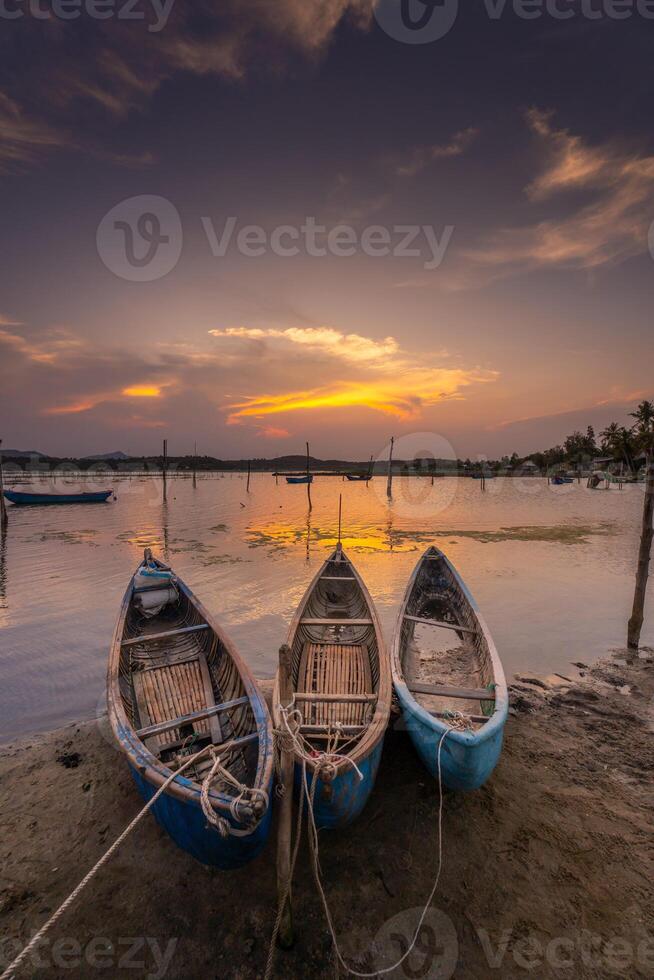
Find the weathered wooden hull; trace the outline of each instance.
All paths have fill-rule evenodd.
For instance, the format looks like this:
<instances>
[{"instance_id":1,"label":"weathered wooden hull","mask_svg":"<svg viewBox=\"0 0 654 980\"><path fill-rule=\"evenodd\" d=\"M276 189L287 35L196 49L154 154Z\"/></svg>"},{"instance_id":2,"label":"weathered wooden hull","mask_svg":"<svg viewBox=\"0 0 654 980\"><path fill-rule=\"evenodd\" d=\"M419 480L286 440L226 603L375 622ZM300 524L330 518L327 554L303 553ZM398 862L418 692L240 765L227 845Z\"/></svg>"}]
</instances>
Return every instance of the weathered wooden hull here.
<instances>
[{"instance_id":1,"label":"weathered wooden hull","mask_svg":"<svg viewBox=\"0 0 654 980\"><path fill-rule=\"evenodd\" d=\"M490 777L501 755L504 729L508 715L508 692L502 665L487 627L473 598L456 570L442 552L432 546L425 552L410 578L399 615L391 652L394 689L402 711L401 726L407 731L421 759L432 776L438 776L438 746L445 735L441 751L441 776L444 785L454 790L472 790L480 787ZM434 562L442 562L452 596L456 597L457 609L461 616L462 636L470 635L474 627L475 641L483 650L488 667L492 672L494 709L479 729L459 730L421 705L409 688L404 673L403 623L412 618L407 611L420 593L421 570L434 568Z\"/></svg>"},{"instance_id":2,"label":"weathered wooden hull","mask_svg":"<svg viewBox=\"0 0 654 980\"><path fill-rule=\"evenodd\" d=\"M339 542L335 551L318 570L299 605L289 630L288 643L293 659L293 695L295 707L302 715L300 734L305 740L304 754L309 787L326 760L320 756L331 755L332 769L329 780L318 777L314 799L314 811L317 827L325 829L343 828L358 817L372 792L382 753L383 741L389 718L392 690L390 665L378 616L371 598L357 570L344 553ZM277 728L283 726L280 711L280 678L278 672L273 693L273 717ZM297 794L302 792L302 755L296 754L294 777ZM312 715L311 698L325 704ZM321 648L318 659L311 660L311 649ZM366 703L373 703L372 714L361 706Z\"/></svg>"},{"instance_id":3,"label":"weathered wooden hull","mask_svg":"<svg viewBox=\"0 0 654 980\"><path fill-rule=\"evenodd\" d=\"M209 800L214 811L240 833L224 836L208 822L201 808L201 784L182 773L176 776L152 807L153 815L179 847L204 864L223 869L237 868L252 860L264 846L270 830L271 810L270 802L257 822L239 823L232 810L233 797L213 787L209 791ZM240 685L238 691L248 710L247 732L232 734L233 741L257 745L250 786L265 792L271 801L274 775L272 726L267 707L252 675L229 639L181 579L175 576L175 586L201 623L202 635L213 637L209 646L217 644L231 671L232 683ZM121 650L129 641L124 641L125 624L132 606L134 583L132 579L123 600L115 631L109 660L107 694L109 719L119 748L123 752L141 796L148 801L172 774L172 770L143 740L147 725L141 729L129 715L121 691L121 676L125 684L124 664L121 670ZM228 704L231 696L229 690L223 700ZM220 752L220 742L215 747Z\"/></svg>"},{"instance_id":4,"label":"weathered wooden hull","mask_svg":"<svg viewBox=\"0 0 654 980\"><path fill-rule=\"evenodd\" d=\"M34 505L45 505L91 503L105 503L114 491L112 490L74 494L42 494L5 490L4 495L9 501L19 506Z\"/></svg>"},{"instance_id":5,"label":"weathered wooden hull","mask_svg":"<svg viewBox=\"0 0 654 980\"><path fill-rule=\"evenodd\" d=\"M311 474L310 476L292 477L286 477L286 483L295 485L300 484L307 484L313 482L313 477Z\"/></svg>"}]
</instances>

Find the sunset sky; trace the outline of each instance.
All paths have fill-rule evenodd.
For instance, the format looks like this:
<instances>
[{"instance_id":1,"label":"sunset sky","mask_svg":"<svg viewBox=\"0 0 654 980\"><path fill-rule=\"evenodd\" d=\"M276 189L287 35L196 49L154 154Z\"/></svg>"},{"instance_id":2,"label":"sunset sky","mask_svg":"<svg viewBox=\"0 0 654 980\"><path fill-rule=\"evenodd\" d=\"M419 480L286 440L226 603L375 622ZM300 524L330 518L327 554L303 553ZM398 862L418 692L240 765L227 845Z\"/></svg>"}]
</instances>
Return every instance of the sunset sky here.
<instances>
[{"instance_id":1,"label":"sunset sky","mask_svg":"<svg viewBox=\"0 0 654 980\"><path fill-rule=\"evenodd\" d=\"M156 453L167 436L171 454L198 451L227 458L300 452L309 438L314 455L361 459L384 448L391 434L438 433L463 457L533 451L557 443L574 428L624 420L635 401L654 395L654 263L647 241L654 214L654 132L652 125L654 22L633 11L626 19L586 16L579 3L561 3L574 17L523 19L509 4L494 18L483 3L462 5L448 34L430 43L404 43L381 27L372 0L177 0L162 25L150 0L139 0L145 20L90 17L83 3L77 19L35 17L20 0L6 2L19 16L2 22L0 37L0 199L2 222L0 285L0 434L6 446L69 455L113 451ZM146 254L152 234L168 238L150 266ZM306 224L327 229L310 243ZM144 195L146 206L121 204ZM124 259L131 242L136 263Z\"/></svg>"}]
</instances>

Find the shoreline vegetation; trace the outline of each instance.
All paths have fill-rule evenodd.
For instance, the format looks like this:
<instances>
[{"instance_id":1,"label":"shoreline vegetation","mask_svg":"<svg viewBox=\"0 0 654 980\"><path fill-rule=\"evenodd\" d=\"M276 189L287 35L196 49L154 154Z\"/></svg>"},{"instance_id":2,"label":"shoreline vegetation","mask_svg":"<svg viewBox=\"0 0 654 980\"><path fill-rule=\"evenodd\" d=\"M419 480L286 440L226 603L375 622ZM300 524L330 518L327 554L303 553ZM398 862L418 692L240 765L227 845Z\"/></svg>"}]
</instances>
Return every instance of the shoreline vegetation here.
<instances>
[{"instance_id":1,"label":"shoreline vegetation","mask_svg":"<svg viewBox=\"0 0 654 980\"><path fill-rule=\"evenodd\" d=\"M291 454L270 458L247 458L227 460L205 455L172 456L167 454L166 441L162 455L131 456L119 451L98 456L76 457L51 456L40 452L6 449L2 453L6 476L53 475L81 472L97 474L154 475L166 472L169 476L219 472L264 472L282 476L307 472L308 467L314 476L340 476L351 475L388 476L389 459L364 460L323 459L303 454ZM515 453L496 459L457 459L435 458L427 454L409 460L393 459L392 466L393 476L441 477L446 476L488 476L525 477L562 473L582 479L597 470L620 476L623 480L635 479L646 466L645 455L633 430L611 422L597 437L591 425L584 433L575 430L561 445L522 456Z\"/></svg>"},{"instance_id":2,"label":"shoreline vegetation","mask_svg":"<svg viewBox=\"0 0 654 980\"><path fill-rule=\"evenodd\" d=\"M443 872L434 904L434 925L450 937L444 954L438 942L431 952L433 968L454 956L457 977L512 976L649 977L654 969L654 854L647 846L653 832L649 774L654 766L653 650L634 654L621 649L590 666L579 663L580 677L516 675L511 686L511 710L502 759L488 784L473 793L445 792L443 811ZM138 976L181 978L210 975L245 980L263 975L274 917L276 889L273 845L245 869L225 874L193 863L148 816L94 879L91 894L69 909L21 972L41 980L63 975L89 976L102 966L114 978ZM5 965L88 872L142 805L120 753L115 750L105 715L96 721L70 726L0 747L0 925L0 962ZM438 789L422 768L406 734L397 723L387 733L379 777L367 809L347 832L321 837L321 867L347 962L363 972L378 969L398 956L397 941L405 941L427 896L434 876ZM303 842L294 880L294 900L301 912L294 949L276 954L275 976L331 978L335 973L330 941ZM411 963L418 966L430 950L422 948Z\"/></svg>"}]
</instances>

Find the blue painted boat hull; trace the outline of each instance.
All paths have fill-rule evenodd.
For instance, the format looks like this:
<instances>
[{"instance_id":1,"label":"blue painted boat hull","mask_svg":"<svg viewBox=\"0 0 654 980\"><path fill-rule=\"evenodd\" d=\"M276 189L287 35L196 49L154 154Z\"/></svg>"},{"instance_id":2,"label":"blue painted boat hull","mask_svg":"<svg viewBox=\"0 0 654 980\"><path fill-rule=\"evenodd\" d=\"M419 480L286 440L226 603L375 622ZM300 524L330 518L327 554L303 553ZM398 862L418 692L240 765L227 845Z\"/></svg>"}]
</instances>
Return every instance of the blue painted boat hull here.
<instances>
[{"instance_id":1,"label":"blue painted boat hull","mask_svg":"<svg viewBox=\"0 0 654 980\"><path fill-rule=\"evenodd\" d=\"M165 792L158 799L151 811L160 825L170 836L179 847L204 864L226 870L239 868L256 857L264 847L269 833L273 807L268 807L264 816L252 834L245 837L230 836L225 840L207 821L198 803L182 801ZM130 764L130 770L141 796L147 801L155 794L155 788Z\"/></svg>"},{"instance_id":2,"label":"blue painted boat hull","mask_svg":"<svg viewBox=\"0 0 654 980\"><path fill-rule=\"evenodd\" d=\"M329 784L318 778L314 800L314 812L317 828L330 830L339 829L352 823L360 814L364 808L373 789L382 754L383 744L382 738L366 759L357 763L364 778L360 780L356 770L350 767L340 776ZM298 795L302 795L302 767L296 764L295 771L295 787ZM307 780L310 790L312 785L311 773L307 772Z\"/></svg>"},{"instance_id":3,"label":"blue painted boat hull","mask_svg":"<svg viewBox=\"0 0 654 980\"><path fill-rule=\"evenodd\" d=\"M4 495L8 500L16 505L44 505L90 503L105 503L114 491L112 490L74 494L42 494L5 490Z\"/></svg>"},{"instance_id":4,"label":"blue painted boat hull","mask_svg":"<svg viewBox=\"0 0 654 980\"><path fill-rule=\"evenodd\" d=\"M473 790L482 786L490 776L498 763L501 754L506 715L493 720L479 732L465 732L450 730L443 744L441 754L441 770L443 785L454 790ZM423 763L433 777L438 777L438 745L447 727L419 708L411 695L403 685L396 684L396 692L403 711L402 725L408 733Z\"/></svg>"},{"instance_id":5,"label":"blue painted boat hull","mask_svg":"<svg viewBox=\"0 0 654 980\"><path fill-rule=\"evenodd\" d=\"M289 484L307 484L313 482L313 476L304 476L302 477L287 477L285 481Z\"/></svg>"}]
</instances>

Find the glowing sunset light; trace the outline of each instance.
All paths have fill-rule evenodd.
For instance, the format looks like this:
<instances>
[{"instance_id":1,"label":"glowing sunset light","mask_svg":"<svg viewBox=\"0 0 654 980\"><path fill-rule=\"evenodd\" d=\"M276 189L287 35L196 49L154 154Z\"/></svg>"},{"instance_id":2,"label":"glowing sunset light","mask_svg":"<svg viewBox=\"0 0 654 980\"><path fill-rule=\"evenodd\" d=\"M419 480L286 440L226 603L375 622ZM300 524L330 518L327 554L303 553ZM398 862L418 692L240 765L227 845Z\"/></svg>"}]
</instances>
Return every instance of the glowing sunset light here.
<instances>
[{"instance_id":1,"label":"glowing sunset light","mask_svg":"<svg viewBox=\"0 0 654 980\"><path fill-rule=\"evenodd\" d=\"M146 398L153 397L153 398L160 397L162 392L160 386L154 385L135 385L122 389L122 395L130 397Z\"/></svg>"},{"instance_id":2,"label":"glowing sunset light","mask_svg":"<svg viewBox=\"0 0 654 980\"><path fill-rule=\"evenodd\" d=\"M425 370L415 369L405 373L394 381L387 379L365 383L353 382L342 382L333 386L276 395L254 396L231 406L230 422L245 417L256 417L300 410L352 407L362 407L393 416L403 421L419 418L424 407L449 399L462 397L461 389L474 383L485 383L495 381L498 373L492 371L453 369L439 369Z\"/></svg>"}]
</instances>

